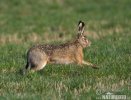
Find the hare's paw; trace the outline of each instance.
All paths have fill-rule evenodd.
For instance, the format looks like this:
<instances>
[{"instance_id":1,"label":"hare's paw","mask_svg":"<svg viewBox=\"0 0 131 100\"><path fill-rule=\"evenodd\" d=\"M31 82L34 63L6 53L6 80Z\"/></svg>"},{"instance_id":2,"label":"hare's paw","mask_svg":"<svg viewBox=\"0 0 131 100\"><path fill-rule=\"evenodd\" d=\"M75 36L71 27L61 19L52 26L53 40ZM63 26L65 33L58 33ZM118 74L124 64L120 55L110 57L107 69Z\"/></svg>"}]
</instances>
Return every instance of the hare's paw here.
<instances>
[{"instance_id":1,"label":"hare's paw","mask_svg":"<svg viewBox=\"0 0 131 100\"><path fill-rule=\"evenodd\" d=\"M96 65L94 63L91 67L95 69L99 69L100 68Z\"/></svg>"}]
</instances>

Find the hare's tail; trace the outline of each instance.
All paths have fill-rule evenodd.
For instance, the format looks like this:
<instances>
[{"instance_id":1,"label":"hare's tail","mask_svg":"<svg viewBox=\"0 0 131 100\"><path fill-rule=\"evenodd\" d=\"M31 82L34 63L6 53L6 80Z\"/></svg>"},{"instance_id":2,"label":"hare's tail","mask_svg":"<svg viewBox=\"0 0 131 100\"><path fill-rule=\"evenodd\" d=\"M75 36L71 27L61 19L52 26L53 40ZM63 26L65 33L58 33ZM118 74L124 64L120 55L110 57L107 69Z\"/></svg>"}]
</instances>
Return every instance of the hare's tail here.
<instances>
[{"instance_id":1,"label":"hare's tail","mask_svg":"<svg viewBox=\"0 0 131 100\"><path fill-rule=\"evenodd\" d=\"M28 71L29 67L29 63L27 62L26 66L24 68L20 69L20 74L25 75Z\"/></svg>"}]
</instances>

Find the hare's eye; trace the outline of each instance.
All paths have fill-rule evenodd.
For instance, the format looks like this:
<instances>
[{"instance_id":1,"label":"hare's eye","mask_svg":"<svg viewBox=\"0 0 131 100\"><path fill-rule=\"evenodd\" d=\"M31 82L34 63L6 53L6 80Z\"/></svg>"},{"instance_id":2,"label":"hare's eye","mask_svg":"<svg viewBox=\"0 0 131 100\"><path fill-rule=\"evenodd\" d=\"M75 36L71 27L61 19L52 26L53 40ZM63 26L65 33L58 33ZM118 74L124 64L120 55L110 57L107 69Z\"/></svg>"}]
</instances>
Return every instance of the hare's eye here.
<instances>
[{"instance_id":1,"label":"hare's eye","mask_svg":"<svg viewBox=\"0 0 131 100\"><path fill-rule=\"evenodd\" d=\"M86 36L83 37L86 38Z\"/></svg>"},{"instance_id":2,"label":"hare's eye","mask_svg":"<svg viewBox=\"0 0 131 100\"><path fill-rule=\"evenodd\" d=\"M82 39L85 40L84 36Z\"/></svg>"},{"instance_id":3,"label":"hare's eye","mask_svg":"<svg viewBox=\"0 0 131 100\"><path fill-rule=\"evenodd\" d=\"M86 40L85 36L84 39L85 40Z\"/></svg>"}]
</instances>

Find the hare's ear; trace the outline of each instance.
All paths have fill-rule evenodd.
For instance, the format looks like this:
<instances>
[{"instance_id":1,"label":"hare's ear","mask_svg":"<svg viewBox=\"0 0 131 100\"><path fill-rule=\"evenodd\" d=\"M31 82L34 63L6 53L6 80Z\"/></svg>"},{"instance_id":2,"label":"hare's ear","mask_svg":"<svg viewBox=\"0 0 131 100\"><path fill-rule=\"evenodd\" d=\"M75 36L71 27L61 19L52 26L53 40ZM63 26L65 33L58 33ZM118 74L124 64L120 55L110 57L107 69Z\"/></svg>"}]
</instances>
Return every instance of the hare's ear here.
<instances>
[{"instance_id":1,"label":"hare's ear","mask_svg":"<svg viewBox=\"0 0 131 100\"><path fill-rule=\"evenodd\" d=\"M84 26L85 26L84 22L80 21L79 20L78 27L78 33L79 35L83 35L84 31Z\"/></svg>"}]
</instances>

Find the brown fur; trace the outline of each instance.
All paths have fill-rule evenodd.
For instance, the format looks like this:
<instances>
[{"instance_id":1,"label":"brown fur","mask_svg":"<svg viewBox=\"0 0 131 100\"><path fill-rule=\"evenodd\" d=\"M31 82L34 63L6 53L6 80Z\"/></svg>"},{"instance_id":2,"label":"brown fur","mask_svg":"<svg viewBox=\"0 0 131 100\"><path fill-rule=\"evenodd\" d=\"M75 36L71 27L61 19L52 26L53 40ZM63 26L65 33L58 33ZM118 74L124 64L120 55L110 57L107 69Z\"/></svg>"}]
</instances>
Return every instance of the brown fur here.
<instances>
[{"instance_id":1,"label":"brown fur","mask_svg":"<svg viewBox=\"0 0 131 100\"><path fill-rule=\"evenodd\" d=\"M68 42L64 44L56 45L47 44L43 45L36 45L30 48L27 54L27 61L26 70L29 69L36 71L34 70L40 70L45 67L45 65L49 63L54 64L68 64L75 63L79 65L83 65L83 64L92 66L94 68L98 68L96 67L92 64L83 60L83 49L86 47L90 46L90 43L86 38L83 33L84 31L84 25L85 25L81 20L78 25L78 34L76 39L72 42Z\"/></svg>"}]
</instances>

